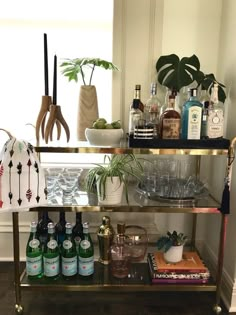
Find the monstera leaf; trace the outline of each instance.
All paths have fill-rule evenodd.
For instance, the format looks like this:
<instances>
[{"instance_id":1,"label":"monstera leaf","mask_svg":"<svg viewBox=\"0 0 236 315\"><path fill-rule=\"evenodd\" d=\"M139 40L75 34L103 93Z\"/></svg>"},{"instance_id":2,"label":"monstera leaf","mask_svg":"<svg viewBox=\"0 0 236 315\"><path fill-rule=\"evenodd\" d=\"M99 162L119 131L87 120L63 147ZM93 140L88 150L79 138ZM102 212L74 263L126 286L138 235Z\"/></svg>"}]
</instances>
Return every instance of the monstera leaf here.
<instances>
[{"instance_id":1,"label":"monstera leaf","mask_svg":"<svg viewBox=\"0 0 236 315\"><path fill-rule=\"evenodd\" d=\"M198 81L198 86L201 86L202 89L207 90L208 90L210 94L211 90L212 86L213 88L214 83L218 83L218 98L223 104L225 101L226 97L225 90L224 92L225 85L222 85L224 84L218 82L215 77L213 73L209 74L204 74L204 76Z\"/></svg>"},{"instance_id":2,"label":"monstera leaf","mask_svg":"<svg viewBox=\"0 0 236 315\"><path fill-rule=\"evenodd\" d=\"M203 74L200 70L200 64L199 60L195 54L190 57L183 57L181 60L176 54L171 54L169 55L161 56L157 61L156 65L156 69L158 74L158 82L162 85L166 86L170 89L179 91L182 87L190 85L194 80L199 81Z\"/></svg>"}]
</instances>

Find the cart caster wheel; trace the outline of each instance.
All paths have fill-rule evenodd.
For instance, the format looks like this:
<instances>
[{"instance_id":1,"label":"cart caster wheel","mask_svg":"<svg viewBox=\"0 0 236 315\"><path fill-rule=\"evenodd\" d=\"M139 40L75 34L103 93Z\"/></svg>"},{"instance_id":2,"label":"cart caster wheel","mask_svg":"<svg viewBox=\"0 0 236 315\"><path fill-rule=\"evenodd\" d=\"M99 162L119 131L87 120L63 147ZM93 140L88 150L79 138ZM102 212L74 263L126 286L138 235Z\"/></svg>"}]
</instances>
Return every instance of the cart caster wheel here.
<instances>
[{"instance_id":1,"label":"cart caster wheel","mask_svg":"<svg viewBox=\"0 0 236 315\"><path fill-rule=\"evenodd\" d=\"M15 306L15 310L16 314L23 314L23 307L20 305L16 304Z\"/></svg>"},{"instance_id":2,"label":"cart caster wheel","mask_svg":"<svg viewBox=\"0 0 236 315\"><path fill-rule=\"evenodd\" d=\"M213 310L214 313L216 314L220 314L222 310L222 308L218 305L214 305Z\"/></svg>"}]
</instances>

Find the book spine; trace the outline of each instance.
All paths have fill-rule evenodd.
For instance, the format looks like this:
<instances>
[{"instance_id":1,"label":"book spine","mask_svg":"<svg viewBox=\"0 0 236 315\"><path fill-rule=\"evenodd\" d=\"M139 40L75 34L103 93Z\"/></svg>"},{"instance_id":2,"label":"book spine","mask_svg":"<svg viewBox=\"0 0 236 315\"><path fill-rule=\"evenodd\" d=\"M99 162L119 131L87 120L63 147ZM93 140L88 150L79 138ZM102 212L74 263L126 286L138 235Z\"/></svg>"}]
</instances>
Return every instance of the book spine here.
<instances>
[{"instance_id":1,"label":"book spine","mask_svg":"<svg viewBox=\"0 0 236 315\"><path fill-rule=\"evenodd\" d=\"M154 279L154 278L151 280L153 284L201 284L208 283L208 279Z\"/></svg>"}]
</instances>

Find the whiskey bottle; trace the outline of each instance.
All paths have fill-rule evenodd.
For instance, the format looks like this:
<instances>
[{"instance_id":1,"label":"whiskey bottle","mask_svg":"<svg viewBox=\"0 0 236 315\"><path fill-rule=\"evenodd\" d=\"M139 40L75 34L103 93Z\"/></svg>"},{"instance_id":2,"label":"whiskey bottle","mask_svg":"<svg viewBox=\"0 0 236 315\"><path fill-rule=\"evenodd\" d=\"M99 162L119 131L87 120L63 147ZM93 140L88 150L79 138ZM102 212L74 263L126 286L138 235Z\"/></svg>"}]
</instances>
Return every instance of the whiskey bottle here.
<instances>
[{"instance_id":1,"label":"whiskey bottle","mask_svg":"<svg viewBox=\"0 0 236 315\"><path fill-rule=\"evenodd\" d=\"M76 245L74 240L72 236L72 226L70 223L66 223L66 228L65 239L63 242L61 250L61 256L62 274L65 278L69 279L74 276L77 275L77 264L78 266L77 260L77 256Z\"/></svg>"},{"instance_id":2,"label":"whiskey bottle","mask_svg":"<svg viewBox=\"0 0 236 315\"><path fill-rule=\"evenodd\" d=\"M72 234L75 241L77 252L78 253L79 248L79 244L81 240L82 238L83 240L83 232L82 217L82 213L80 212L76 212L76 222L74 226L73 225Z\"/></svg>"},{"instance_id":3,"label":"whiskey bottle","mask_svg":"<svg viewBox=\"0 0 236 315\"><path fill-rule=\"evenodd\" d=\"M89 231L89 224L90 223L87 222L83 223L83 239L80 241L79 246L79 275L85 277L92 276L94 272L94 249L92 240Z\"/></svg>"},{"instance_id":4,"label":"whiskey bottle","mask_svg":"<svg viewBox=\"0 0 236 315\"><path fill-rule=\"evenodd\" d=\"M49 223L48 226L48 235L46 245L44 249L43 258L43 260L44 276L51 279L55 279L58 277L60 270L60 256L58 244L56 240L55 229L55 227L53 223Z\"/></svg>"},{"instance_id":5,"label":"whiskey bottle","mask_svg":"<svg viewBox=\"0 0 236 315\"><path fill-rule=\"evenodd\" d=\"M42 248L37 233L37 223L35 222L31 222L30 229L30 233L26 248L26 272L29 279L41 278L43 274L42 257Z\"/></svg>"},{"instance_id":6,"label":"whiskey bottle","mask_svg":"<svg viewBox=\"0 0 236 315\"><path fill-rule=\"evenodd\" d=\"M65 238L66 228L66 222L67 224L65 217L65 213L63 210L59 215L59 220L56 224L55 227L56 237L58 244L58 245L60 249L62 245Z\"/></svg>"},{"instance_id":7,"label":"whiskey bottle","mask_svg":"<svg viewBox=\"0 0 236 315\"><path fill-rule=\"evenodd\" d=\"M209 107L208 114L207 134L208 138L219 138L223 137L224 125L224 116L223 103L218 100L218 84L214 82L214 85L212 89Z\"/></svg>"},{"instance_id":8,"label":"whiskey bottle","mask_svg":"<svg viewBox=\"0 0 236 315\"><path fill-rule=\"evenodd\" d=\"M157 137L159 134L159 123L161 104L157 96L157 85L156 83L152 83L151 86L150 96L146 103L144 107L144 121L145 119L147 125L149 126L153 126L154 128L154 137Z\"/></svg>"},{"instance_id":9,"label":"whiskey bottle","mask_svg":"<svg viewBox=\"0 0 236 315\"><path fill-rule=\"evenodd\" d=\"M133 101L131 105L129 116L129 135L133 135L134 133L134 128L138 126L140 122L143 118L143 108L144 108L143 104L140 99L141 86L136 84L135 89Z\"/></svg>"},{"instance_id":10,"label":"whiskey bottle","mask_svg":"<svg viewBox=\"0 0 236 315\"><path fill-rule=\"evenodd\" d=\"M197 89L191 87L190 92L190 96L188 101L184 103L183 107L182 116L182 138L185 139L200 139L201 133L202 110L202 105L197 98Z\"/></svg>"},{"instance_id":11,"label":"whiskey bottle","mask_svg":"<svg viewBox=\"0 0 236 315\"><path fill-rule=\"evenodd\" d=\"M165 110L161 116L160 121L160 137L163 139L179 139L180 137L181 118L179 113L174 109L175 103L175 97L173 94L169 95L169 100L167 109Z\"/></svg>"}]
</instances>

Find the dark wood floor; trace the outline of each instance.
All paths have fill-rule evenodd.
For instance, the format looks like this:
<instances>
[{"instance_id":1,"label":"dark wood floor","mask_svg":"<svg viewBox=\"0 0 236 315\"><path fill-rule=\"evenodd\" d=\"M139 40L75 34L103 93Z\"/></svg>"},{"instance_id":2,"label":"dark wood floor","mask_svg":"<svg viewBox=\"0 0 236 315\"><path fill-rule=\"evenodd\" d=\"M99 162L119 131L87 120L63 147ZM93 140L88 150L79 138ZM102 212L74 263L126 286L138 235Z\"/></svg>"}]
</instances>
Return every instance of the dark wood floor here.
<instances>
[{"instance_id":1,"label":"dark wood floor","mask_svg":"<svg viewBox=\"0 0 236 315\"><path fill-rule=\"evenodd\" d=\"M127 294L122 294L117 292L110 294L100 293L60 292L40 293L24 291L22 294L22 303L24 307L24 315L74 315L78 314L89 315L156 315L208 315L213 314L212 309L215 297L214 293L198 292L181 292L177 293L169 292L164 292ZM15 315L14 306L15 302L14 283L14 272L13 263L0 263L0 315ZM224 306L222 315L228 314ZM236 315L236 313L230 313L230 315Z\"/></svg>"}]
</instances>

